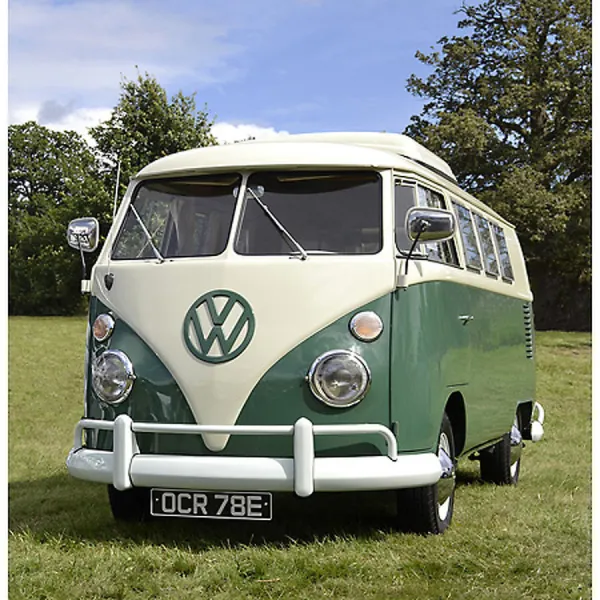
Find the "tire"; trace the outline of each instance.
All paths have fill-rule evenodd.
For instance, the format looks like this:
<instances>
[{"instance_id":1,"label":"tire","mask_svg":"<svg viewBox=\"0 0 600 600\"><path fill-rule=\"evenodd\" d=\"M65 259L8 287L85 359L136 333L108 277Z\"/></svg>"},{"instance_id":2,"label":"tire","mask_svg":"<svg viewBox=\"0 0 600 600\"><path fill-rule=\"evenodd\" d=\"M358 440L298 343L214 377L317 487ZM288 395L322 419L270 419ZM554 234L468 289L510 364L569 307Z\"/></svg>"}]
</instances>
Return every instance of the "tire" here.
<instances>
[{"instance_id":1,"label":"tire","mask_svg":"<svg viewBox=\"0 0 600 600\"><path fill-rule=\"evenodd\" d=\"M448 416L444 413L438 443L438 456L443 464L444 475L436 484L417 488L402 489L397 491L397 523L400 529L404 531L422 534L441 534L447 529L451 522L453 514L456 482L455 467L456 461L454 439L451 424Z\"/></svg>"},{"instance_id":2,"label":"tire","mask_svg":"<svg viewBox=\"0 0 600 600\"><path fill-rule=\"evenodd\" d=\"M150 497L148 488L133 488L128 490L122 491L117 490L113 485L108 485L108 493L109 501L112 513L115 520L127 522L139 522L148 520L150 517Z\"/></svg>"},{"instance_id":3,"label":"tire","mask_svg":"<svg viewBox=\"0 0 600 600\"><path fill-rule=\"evenodd\" d=\"M520 430L520 421L517 414L510 432L505 434L500 442L481 452L480 457L480 472L482 480L499 485L517 485L519 477L521 462L521 456L523 445L522 436Z\"/></svg>"}]
</instances>

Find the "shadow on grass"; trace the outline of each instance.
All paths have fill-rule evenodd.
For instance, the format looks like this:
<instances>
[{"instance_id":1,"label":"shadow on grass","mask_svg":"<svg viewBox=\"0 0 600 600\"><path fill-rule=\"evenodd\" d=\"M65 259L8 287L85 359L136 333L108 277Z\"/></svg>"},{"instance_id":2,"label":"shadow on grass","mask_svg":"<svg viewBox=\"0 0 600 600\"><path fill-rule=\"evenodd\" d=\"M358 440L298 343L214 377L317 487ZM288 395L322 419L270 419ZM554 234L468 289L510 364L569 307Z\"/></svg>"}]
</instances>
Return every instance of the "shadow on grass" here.
<instances>
[{"instance_id":1,"label":"shadow on grass","mask_svg":"<svg viewBox=\"0 0 600 600\"><path fill-rule=\"evenodd\" d=\"M65 472L45 478L9 483L9 527L12 533L25 533L41 543L58 539L63 542L86 543L118 542L125 543L145 543L169 546L183 546L197 550L264 545L283 547L334 538L381 539L393 532L396 503L394 492L319 493L307 498L299 498L292 494L273 494L274 519L269 522L260 522L175 518L155 518L143 523L124 523L115 521L110 511L106 486L79 481L71 477ZM456 483L460 486L480 483L476 473L458 470Z\"/></svg>"},{"instance_id":2,"label":"shadow on grass","mask_svg":"<svg viewBox=\"0 0 600 600\"><path fill-rule=\"evenodd\" d=\"M9 484L9 528L14 533L26 532L42 543L59 538L63 541L84 542L128 542L158 544L168 546L183 546L199 550L212 548L270 544L277 546L286 546L334 537L355 538L374 538L383 537L391 532L395 510L394 492L336 493L318 494L304 500L291 494L273 494L274 519L269 522L221 521L202 519L153 519L144 523L122 523L114 521L109 507L106 486L77 481L65 473L45 478Z\"/></svg>"}]
</instances>

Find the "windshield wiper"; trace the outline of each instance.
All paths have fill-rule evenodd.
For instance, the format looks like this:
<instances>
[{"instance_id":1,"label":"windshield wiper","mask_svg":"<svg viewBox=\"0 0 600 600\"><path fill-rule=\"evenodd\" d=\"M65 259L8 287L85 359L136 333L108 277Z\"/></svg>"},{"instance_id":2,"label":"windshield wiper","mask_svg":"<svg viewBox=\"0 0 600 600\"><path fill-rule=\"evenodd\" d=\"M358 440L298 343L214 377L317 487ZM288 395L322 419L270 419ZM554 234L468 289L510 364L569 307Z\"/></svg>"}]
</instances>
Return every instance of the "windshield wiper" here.
<instances>
[{"instance_id":1,"label":"windshield wiper","mask_svg":"<svg viewBox=\"0 0 600 600\"><path fill-rule=\"evenodd\" d=\"M139 214L132 203L129 207L131 209L138 222L141 227L143 232L155 255L159 263L163 263L165 260L156 247L149 232L143 222Z\"/></svg>"},{"instance_id":2,"label":"windshield wiper","mask_svg":"<svg viewBox=\"0 0 600 600\"><path fill-rule=\"evenodd\" d=\"M248 186L247 190L270 219L277 228L279 232L289 240L301 255L300 260L305 260L308 258L308 254L295 238L289 232L274 215L270 210L265 203L264 204L250 186Z\"/></svg>"}]
</instances>

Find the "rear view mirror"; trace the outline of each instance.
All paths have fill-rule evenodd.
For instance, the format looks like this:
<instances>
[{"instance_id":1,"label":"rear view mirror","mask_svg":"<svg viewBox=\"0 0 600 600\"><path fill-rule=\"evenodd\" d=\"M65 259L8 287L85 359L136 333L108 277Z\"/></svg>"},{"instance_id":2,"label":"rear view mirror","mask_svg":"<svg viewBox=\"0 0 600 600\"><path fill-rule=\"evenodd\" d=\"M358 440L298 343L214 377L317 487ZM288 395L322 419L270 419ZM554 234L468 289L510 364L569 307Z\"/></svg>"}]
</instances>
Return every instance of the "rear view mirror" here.
<instances>
[{"instance_id":1,"label":"rear view mirror","mask_svg":"<svg viewBox=\"0 0 600 600\"><path fill-rule=\"evenodd\" d=\"M89 253L95 251L98 245L99 239L99 224L97 218L80 218L72 221L68 224L67 238L69 246L77 250Z\"/></svg>"},{"instance_id":2,"label":"rear view mirror","mask_svg":"<svg viewBox=\"0 0 600 600\"><path fill-rule=\"evenodd\" d=\"M435 208L412 207L407 213L406 222L406 233L410 240L415 241L417 238L419 242L443 241L453 237L456 227L456 221L453 213L446 210Z\"/></svg>"}]
</instances>

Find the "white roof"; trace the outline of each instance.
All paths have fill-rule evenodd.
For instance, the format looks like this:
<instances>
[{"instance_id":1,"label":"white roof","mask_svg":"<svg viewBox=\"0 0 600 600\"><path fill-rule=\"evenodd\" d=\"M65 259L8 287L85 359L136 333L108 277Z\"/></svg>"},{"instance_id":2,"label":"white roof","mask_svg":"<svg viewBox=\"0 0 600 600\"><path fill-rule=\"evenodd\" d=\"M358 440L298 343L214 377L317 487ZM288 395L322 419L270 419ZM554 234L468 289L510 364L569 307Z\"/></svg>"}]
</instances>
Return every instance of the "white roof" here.
<instances>
[{"instance_id":1,"label":"white roof","mask_svg":"<svg viewBox=\"0 0 600 600\"><path fill-rule=\"evenodd\" d=\"M425 165L455 181L455 177L447 163L409 137L400 134L356 132L334 132L290 135L267 141L249 141L226 145L205 147L177 153L157 160L140 171L137 177L153 177L179 173L201 172L206 170L237 169L253 167L269 167L304 168L312 166L330 166L388 168L406 168L406 159Z\"/></svg>"}]
</instances>

